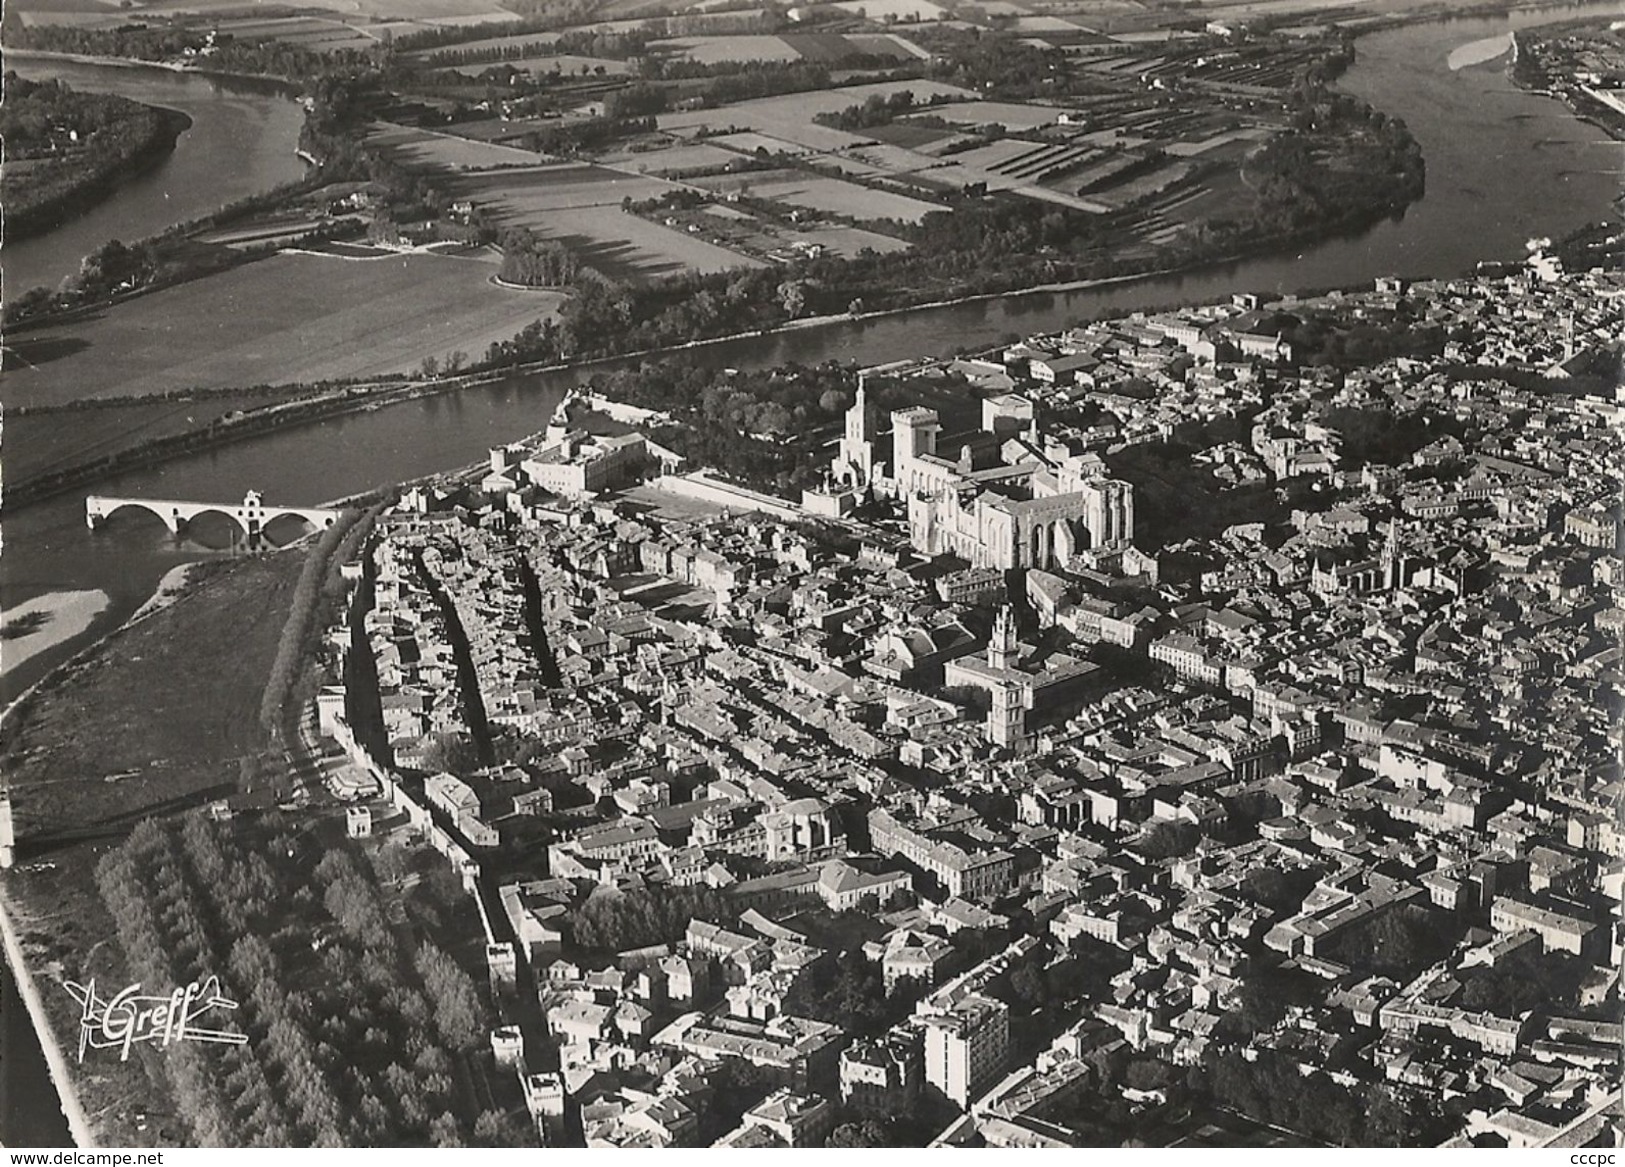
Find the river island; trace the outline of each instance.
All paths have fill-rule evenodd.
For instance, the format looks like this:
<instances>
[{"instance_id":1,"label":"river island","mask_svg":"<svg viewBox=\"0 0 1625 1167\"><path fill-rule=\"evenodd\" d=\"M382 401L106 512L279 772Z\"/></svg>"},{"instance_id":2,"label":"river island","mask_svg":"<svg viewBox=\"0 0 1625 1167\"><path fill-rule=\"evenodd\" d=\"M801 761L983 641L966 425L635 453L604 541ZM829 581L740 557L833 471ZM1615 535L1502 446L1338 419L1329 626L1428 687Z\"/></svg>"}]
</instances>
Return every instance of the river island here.
<instances>
[{"instance_id":1,"label":"river island","mask_svg":"<svg viewBox=\"0 0 1625 1167\"><path fill-rule=\"evenodd\" d=\"M1607 889L1571 879L1556 900L1534 876L1471 890L1513 830L1538 838L1538 806L1581 826L1568 851L1527 843L1532 874L1608 854L1607 710L1591 694L1616 676L1618 609L1604 606L1620 531L1612 440L1621 352L1610 321L1625 284L1582 247L1464 279L1202 305L1091 322L987 352L873 368L726 372L674 360L600 378L559 403L546 429L435 479L345 501L339 520L298 544L214 560L160 608L99 644L8 713L6 759L17 854L3 887L58 1041L81 1025L78 1000L53 981L228 986L239 1043L179 1047L69 1075L98 1140L123 1145L761 1145L924 1146L1051 1145L1173 1145L1200 1138L1377 1146L1608 1137L1607 1024L1615 1007ZM1531 1108L1482 1105L1517 1059L1540 1056L1585 1086ZM1396 1048L1421 1065L1471 1051L1478 1082L1450 1099L1383 1069ZM1477 641L1479 621L1539 596L1541 621L1514 640ZM920 1056L972 1024L988 1052L966 1073ZM1550 718L1489 730L1478 686ZM1334 1034L1350 1048L1333 1073L1294 1033ZM871 1101L863 1067L896 1063L900 1079ZM825 1116L782 1133L769 1116L788 1105ZM1213 986L1170 1012L1166 983ZM1064 1084L1071 1108L1041 1104Z\"/></svg>"},{"instance_id":2,"label":"river island","mask_svg":"<svg viewBox=\"0 0 1625 1167\"><path fill-rule=\"evenodd\" d=\"M302 148L317 165L307 178L151 240L106 243L62 289L13 289L6 307L13 415L25 432L10 489L25 501L131 465L355 406L369 392L390 400L473 374L546 366L1041 288L1072 288L1296 247L1400 213L1424 191L1422 152L1402 122L1331 87L1355 50L1339 29L1202 28L1170 44L1098 35L1081 55L1069 39L1038 46L1004 29L929 28L823 44L822 55L782 69L757 60L685 61L657 36L656 22L627 34L523 29L496 47L439 32L408 35L364 59L268 48L208 33L26 24L14 36L23 49L101 55L223 71L276 70L307 104ZM114 368L95 355L187 320L147 375ZM581 47L622 65L568 75L550 70ZM551 46L533 69L508 64L533 35ZM361 332L380 342L371 360L341 339ZM281 386L257 390L268 354ZM268 305L250 321L237 305ZM603 94L585 118L577 103Z\"/></svg>"},{"instance_id":3,"label":"river island","mask_svg":"<svg viewBox=\"0 0 1625 1167\"><path fill-rule=\"evenodd\" d=\"M1606 728L1617 625L1617 224L1443 263L1440 279L1362 276L1319 295L1290 264L1347 210L1351 252L1423 216L1420 147L1372 89L1338 93L1344 31L1205 16L1172 29L1034 26L912 4L767 28L772 13L663 16L638 28L420 29L385 53L336 38L313 65L307 28L65 32L60 50L124 51L188 70L278 72L308 100L308 178L157 239L102 246L71 288L28 297L15 334L39 379L7 369L13 564L130 563L166 600L52 673L6 713L7 926L80 1141L112 1145L1509 1145L1583 1145L1612 1138L1606 1022L1618 1009ZM235 1039L70 1065L91 979L229 998ZM325 531L234 526L238 497L265 478L291 503L343 494ZM1138 282L1192 245L1269 241L1280 257ZM140 601L122 579L105 610L64 589L101 637ZM85 484L141 497L86 536ZM46 600L7 606L17 640L49 629ZM903 330L932 318L966 323L926 345ZM175 493L200 515L157 529ZM1499 71L1486 48L1449 67ZM635 361L582 367L636 345Z\"/></svg>"},{"instance_id":4,"label":"river island","mask_svg":"<svg viewBox=\"0 0 1625 1167\"><path fill-rule=\"evenodd\" d=\"M7 236L16 239L43 233L112 192L123 177L153 165L190 125L190 119L178 111L141 105L115 96L76 92L60 82L39 84L10 73L5 76L6 101L0 111L0 136L5 137L7 158L0 190L5 202Z\"/></svg>"}]
</instances>

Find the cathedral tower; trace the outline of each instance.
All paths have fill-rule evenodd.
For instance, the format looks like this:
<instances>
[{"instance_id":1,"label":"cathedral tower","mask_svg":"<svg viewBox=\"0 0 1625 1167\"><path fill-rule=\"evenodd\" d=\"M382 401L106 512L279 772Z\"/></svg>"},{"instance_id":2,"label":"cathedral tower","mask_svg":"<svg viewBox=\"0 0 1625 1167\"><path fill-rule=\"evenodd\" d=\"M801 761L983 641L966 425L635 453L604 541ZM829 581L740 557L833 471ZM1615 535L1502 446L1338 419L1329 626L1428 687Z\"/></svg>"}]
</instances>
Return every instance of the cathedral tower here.
<instances>
[{"instance_id":1,"label":"cathedral tower","mask_svg":"<svg viewBox=\"0 0 1625 1167\"><path fill-rule=\"evenodd\" d=\"M1017 654L1017 641L1015 624L1011 608L1005 604L996 616L987 650L987 660L990 667L999 670L1010 670L1015 666Z\"/></svg>"}]
</instances>

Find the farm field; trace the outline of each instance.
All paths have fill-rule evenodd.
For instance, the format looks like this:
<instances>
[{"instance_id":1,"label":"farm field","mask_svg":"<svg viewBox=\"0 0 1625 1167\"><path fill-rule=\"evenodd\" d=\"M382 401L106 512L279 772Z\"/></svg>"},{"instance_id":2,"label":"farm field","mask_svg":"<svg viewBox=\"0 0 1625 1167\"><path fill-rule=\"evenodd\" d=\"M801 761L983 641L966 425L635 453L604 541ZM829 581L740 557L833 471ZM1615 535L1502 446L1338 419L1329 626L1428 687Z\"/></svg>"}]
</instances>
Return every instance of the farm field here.
<instances>
[{"instance_id":1,"label":"farm field","mask_svg":"<svg viewBox=\"0 0 1625 1167\"><path fill-rule=\"evenodd\" d=\"M1086 159L1092 151L1059 143L1007 139L947 157L886 145L867 145L820 159L854 176L868 178L888 177L926 193L949 193L971 184L984 184L989 191L1007 191L1093 213L1106 210L1099 202L1069 194L1041 184L1063 172L1074 159Z\"/></svg>"},{"instance_id":2,"label":"farm field","mask_svg":"<svg viewBox=\"0 0 1625 1167\"><path fill-rule=\"evenodd\" d=\"M792 174L772 181L750 183L749 193L756 197L861 220L884 219L917 222L927 214L944 209L939 205L871 189L837 179L798 174Z\"/></svg>"},{"instance_id":3,"label":"farm field","mask_svg":"<svg viewBox=\"0 0 1625 1167\"><path fill-rule=\"evenodd\" d=\"M804 55L780 37L765 35L708 36L686 37L654 42L649 47L652 52L706 64L753 61L776 62L790 62L802 59Z\"/></svg>"},{"instance_id":4,"label":"farm field","mask_svg":"<svg viewBox=\"0 0 1625 1167\"><path fill-rule=\"evenodd\" d=\"M1084 169L1073 174L1069 179L1069 185L1081 190L1103 188L1117 181L1119 176L1143 164L1143 160L1137 155L1125 153L1114 153L1094 162Z\"/></svg>"},{"instance_id":5,"label":"farm field","mask_svg":"<svg viewBox=\"0 0 1625 1167\"><path fill-rule=\"evenodd\" d=\"M948 10L928 0L840 0L832 6L852 15L862 15L868 19L876 21L894 20L913 22L926 22L942 20L949 15Z\"/></svg>"},{"instance_id":6,"label":"farm field","mask_svg":"<svg viewBox=\"0 0 1625 1167\"><path fill-rule=\"evenodd\" d=\"M957 132L918 125L900 120L884 125L871 127L865 131L867 135L883 143L906 149L924 150L929 147L946 145L960 136Z\"/></svg>"},{"instance_id":7,"label":"farm field","mask_svg":"<svg viewBox=\"0 0 1625 1167\"><path fill-rule=\"evenodd\" d=\"M1025 0L1023 7L1033 12L1051 12L1074 16L1086 23L1110 18L1140 14L1146 10L1139 0L1058 0L1054 3L1043 0Z\"/></svg>"},{"instance_id":8,"label":"farm field","mask_svg":"<svg viewBox=\"0 0 1625 1167\"><path fill-rule=\"evenodd\" d=\"M1260 127L1255 127L1216 134L1208 138L1196 141L1183 141L1168 143L1162 147L1166 154L1177 157L1189 157L1202 155L1233 143L1262 141L1270 136L1269 131Z\"/></svg>"},{"instance_id":9,"label":"farm field","mask_svg":"<svg viewBox=\"0 0 1625 1167\"><path fill-rule=\"evenodd\" d=\"M1020 139L1000 139L987 145L965 150L951 156L956 164L980 168L994 169L1013 162L1023 156L1041 148L1038 143Z\"/></svg>"},{"instance_id":10,"label":"farm field","mask_svg":"<svg viewBox=\"0 0 1625 1167\"><path fill-rule=\"evenodd\" d=\"M1194 164L1182 161L1170 161L1107 190L1096 192L1094 197L1110 206L1124 207L1157 194L1187 178L1193 169Z\"/></svg>"},{"instance_id":11,"label":"farm field","mask_svg":"<svg viewBox=\"0 0 1625 1167\"><path fill-rule=\"evenodd\" d=\"M9 400L21 404L59 404L82 398L155 394L179 388L207 388L296 383L409 372L430 356L440 360L456 350L475 355L556 309L562 298L555 294L504 289L489 282L497 263L493 253L459 256L417 253L362 260L308 254L284 253L171 289L142 296L91 318L34 330L12 339L23 355L53 353L55 357L7 373Z\"/></svg>"},{"instance_id":12,"label":"farm field","mask_svg":"<svg viewBox=\"0 0 1625 1167\"><path fill-rule=\"evenodd\" d=\"M1086 146L1017 139L1002 139L987 146L965 151L951 157L953 164L975 170L984 170L1005 179L1020 182L1039 182L1077 168L1098 155L1099 151Z\"/></svg>"},{"instance_id":13,"label":"farm field","mask_svg":"<svg viewBox=\"0 0 1625 1167\"><path fill-rule=\"evenodd\" d=\"M510 23L518 19L517 15L491 0L327 0L327 6L360 11L377 19L411 20L439 26L477 25L484 23Z\"/></svg>"},{"instance_id":14,"label":"farm field","mask_svg":"<svg viewBox=\"0 0 1625 1167\"><path fill-rule=\"evenodd\" d=\"M530 151L391 123L377 122L368 136L368 142L391 152L404 165L455 171L487 170L515 166L534 166L540 156Z\"/></svg>"},{"instance_id":15,"label":"farm field","mask_svg":"<svg viewBox=\"0 0 1625 1167\"><path fill-rule=\"evenodd\" d=\"M1054 16L1019 16L1010 22L1010 29L1022 33L1039 35L1047 33L1075 34L1086 31L1085 26L1080 22Z\"/></svg>"},{"instance_id":16,"label":"farm field","mask_svg":"<svg viewBox=\"0 0 1625 1167\"><path fill-rule=\"evenodd\" d=\"M738 152L709 143L676 146L661 150L635 153L627 151L604 155L603 160L620 168L658 176L717 169L749 161Z\"/></svg>"},{"instance_id":17,"label":"farm field","mask_svg":"<svg viewBox=\"0 0 1625 1167\"><path fill-rule=\"evenodd\" d=\"M967 126L998 124L1013 130L1026 130L1055 124L1062 110L1055 107L1002 102L969 101L961 103L945 105L922 111L921 116L935 115L946 121ZM923 95L917 92L916 99Z\"/></svg>"},{"instance_id":18,"label":"farm field","mask_svg":"<svg viewBox=\"0 0 1625 1167\"><path fill-rule=\"evenodd\" d=\"M749 100L714 110L687 111L660 115L660 129L678 134L703 128L748 130L815 150L830 151L843 149L864 142L862 135L812 124L819 113L836 113L876 95L885 96L904 91L912 92L917 102L939 96L950 99L969 99L974 95L967 89L927 79L873 83L828 90Z\"/></svg>"},{"instance_id":19,"label":"farm field","mask_svg":"<svg viewBox=\"0 0 1625 1167\"><path fill-rule=\"evenodd\" d=\"M519 18L490 0L318 0L295 7L262 7L239 0L158 0L152 3L130 0L117 3L88 0L64 4L54 0L14 0L9 6L27 25L69 25L86 28L110 28L129 24L132 18L165 19L211 18L221 32L247 40L271 40L323 50L370 45L386 36L430 27L464 24L508 24Z\"/></svg>"},{"instance_id":20,"label":"farm field","mask_svg":"<svg viewBox=\"0 0 1625 1167\"><path fill-rule=\"evenodd\" d=\"M340 20L304 17L287 17L266 19L222 20L216 26L221 34L243 41L271 41L321 51L329 51L344 48L366 48L378 42L379 38Z\"/></svg>"},{"instance_id":21,"label":"farm field","mask_svg":"<svg viewBox=\"0 0 1625 1167\"><path fill-rule=\"evenodd\" d=\"M910 245L904 240L869 230L821 222L785 224L730 205L712 203L699 208L670 216L681 230L691 224L697 226L702 237L715 239L740 252L780 262L796 250L815 245L836 256L851 259L866 250L887 254L908 250Z\"/></svg>"},{"instance_id":22,"label":"farm field","mask_svg":"<svg viewBox=\"0 0 1625 1167\"><path fill-rule=\"evenodd\" d=\"M507 66L522 72L539 75L556 74L567 76L588 74L625 75L631 73L631 66L626 61L566 54L543 54L498 61L486 61L445 67L442 71L472 77L491 69Z\"/></svg>"},{"instance_id":23,"label":"farm field","mask_svg":"<svg viewBox=\"0 0 1625 1167\"><path fill-rule=\"evenodd\" d=\"M910 90L918 101L973 97L968 90L928 80L866 84L821 92L747 101L712 111L689 111L661 116L661 129L674 133L731 127L736 130L704 144L762 156L818 157L818 164L854 178L892 180L926 194L950 193L975 184L1092 213L1105 212L1104 203L1058 189L1068 172L1093 160L1098 152L1082 142L1008 139L949 156L931 150L958 138L953 132L913 125L905 118L872 132L849 132L811 123L819 113L841 111L872 96ZM862 218L882 217L915 221L938 206L902 193L876 192L831 178L822 182L799 176L782 189L763 173L694 180L712 190L739 189L742 181L760 196L816 210ZM1061 111L1053 107L1013 103L949 100L920 112L969 126L996 123L1029 130L1054 124ZM637 168L652 169L646 160Z\"/></svg>"},{"instance_id":24,"label":"farm field","mask_svg":"<svg viewBox=\"0 0 1625 1167\"><path fill-rule=\"evenodd\" d=\"M284 214L270 216L244 226L230 227L200 233L194 237L197 242L238 247L254 246L268 242L294 238L328 224L333 220L297 214Z\"/></svg>"},{"instance_id":25,"label":"farm field","mask_svg":"<svg viewBox=\"0 0 1625 1167\"><path fill-rule=\"evenodd\" d=\"M537 165L533 154L484 143L461 142L436 135L409 137L417 131L403 131L398 139L411 164L451 172L446 185L453 197L468 199L487 210L501 226L523 226L567 245L585 262L615 279L641 280L688 271L711 272L755 265L757 261L699 238L624 214L620 208L624 200L642 201L656 198L680 188L658 177L588 164L558 163ZM472 161L484 150L487 158L517 156L526 159L529 165L479 169L473 166L452 164L447 160L459 157ZM658 152L645 156L651 161L659 157Z\"/></svg>"},{"instance_id":26,"label":"farm field","mask_svg":"<svg viewBox=\"0 0 1625 1167\"><path fill-rule=\"evenodd\" d=\"M945 165L945 161L929 154L884 143L868 144L843 152L838 161L845 172L864 177L904 174Z\"/></svg>"},{"instance_id":27,"label":"farm field","mask_svg":"<svg viewBox=\"0 0 1625 1167\"><path fill-rule=\"evenodd\" d=\"M558 163L476 175L452 176L447 185L453 195L493 208L504 223L536 227L542 212L585 207L613 207L618 212L623 199L644 200L658 197L678 188L659 178L628 173L589 164Z\"/></svg>"},{"instance_id":28,"label":"farm field","mask_svg":"<svg viewBox=\"0 0 1625 1167\"><path fill-rule=\"evenodd\" d=\"M788 33L781 35L684 36L655 42L650 45L651 52L704 63L731 61L770 61L787 62L803 60L833 64L861 56L881 58L902 62L930 57L926 50L899 35L880 33Z\"/></svg>"},{"instance_id":29,"label":"farm field","mask_svg":"<svg viewBox=\"0 0 1625 1167\"><path fill-rule=\"evenodd\" d=\"M59 12L58 11L18 11L16 17L23 26L30 27L45 25L92 29L117 27L127 19L115 12L87 11Z\"/></svg>"},{"instance_id":30,"label":"farm field","mask_svg":"<svg viewBox=\"0 0 1625 1167\"><path fill-rule=\"evenodd\" d=\"M558 119L536 118L511 118L462 123L457 126L458 136L481 143L504 144L519 142L532 133L545 132L558 126ZM509 146L524 151L529 164L534 165L548 156L529 152L524 146Z\"/></svg>"},{"instance_id":31,"label":"farm field","mask_svg":"<svg viewBox=\"0 0 1625 1167\"><path fill-rule=\"evenodd\" d=\"M742 154L754 154L761 152L770 156L786 155L792 157L798 157L819 152L813 147L799 144L784 139L753 132L742 132L709 139L712 144L722 146ZM843 143L830 147L838 150ZM830 131L837 134L841 131Z\"/></svg>"},{"instance_id":32,"label":"farm field","mask_svg":"<svg viewBox=\"0 0 1625 1167\"><path fill-rule=\"evenodd\" d=\"M760 261L711 243L705 239L622 212L619 207L589 206L553 210L525 224L539 235L565 245L586 264L615 279L635 281L653 279L689 271L708 272L763 266Z\"/></svg>"},{"instance_id":33,"label":"farm field","mask_svg":"<svg viewBox=\"0 0 1625 1167\"><path fill-rule=\"evenodd\" d=\"M911 59L930 59L930 52L901 35L890 33L886 34L847 34L844 39L861 54L879 57L888 56L901 61ZM818 59L813 54L804 52L811 59ZM790 43L799 44L793 37Z\"/></svg>"},{"instance_id":34,"label":"farm field","mask_svg":"<svg viewBox=\"0 0 1625 1167\"><path fill-rule=\"evenodd\" d=\"M909 250L910 244L896 238L857 228L820 224L807 229L801 235L807 242L821 245L843 258L853 258L865 250L871 250L881 254L890 254Z\"/></svg>"},{"instance_id":35,"label":"farm field","mask_svg":"<svg viewBox=\"0 0 1625 1167\"><path fill-rule=\"evenodd\" d=\"M556 31L532 31L501 34L493 27L492 35L460 42L454 45L414 50L408 55L418 59L432 59L436 53L495 50L505 52L526 53L533 46L554 44L563 33ZM698 6L680 16L685 25L682 36L706 36L706 27L711 24L720 29L737 27L739 20L762 15L763 9L736 9L714 13L700 11ZM568 31L613 34L641 30L653 19L659 21L661 17L614 18L616 4L598 8L601 19L583 19L570 24ZM481 24L479 19L417 18L417 23L441 26ZM513 13L505 12L489 21L494 27L498 22L511 22L520 18ZM372 0L381 5L389 4L392 0ZM641 3L633 7L647 7Z\"/></svg>"}]
</instances>

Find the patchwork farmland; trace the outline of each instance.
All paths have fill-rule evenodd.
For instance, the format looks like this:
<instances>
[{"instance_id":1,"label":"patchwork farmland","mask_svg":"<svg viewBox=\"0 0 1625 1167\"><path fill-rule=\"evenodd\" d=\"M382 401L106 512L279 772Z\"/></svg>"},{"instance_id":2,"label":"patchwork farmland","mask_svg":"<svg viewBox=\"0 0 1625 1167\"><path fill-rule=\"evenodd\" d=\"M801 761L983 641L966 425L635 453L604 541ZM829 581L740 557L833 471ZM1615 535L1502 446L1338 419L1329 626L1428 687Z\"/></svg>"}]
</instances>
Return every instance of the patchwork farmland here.
<instances>
[{"instance_id":1,"label":"patchwork farmland","mask_svg":"<svg viewBox=\"0 0 1625 1167\"><path fill-rule=\"evenodd\" d=\"M1240 177L1241 162L1283 124L1277 95L1319 50L1301 37L1232 44L1178 37L1137 42L1145 7L1126 0L839 0L810 17L705 0L655 15L639 0L606 0L585 6L571 28L542 27L528 0L509 0L524 16L494 12L495 0L359 0L247 11L227 0L130 2L137 14L200 12L238 36L309 47L402 37L390 99L368 106L368 144L430 179L431 194L399 209L375 190L260 216L199 235L202 243L239 249L291 243L306 233L352 238L375 225L374 238L491 240L493 229L524 228L563 245L599 272L632 283L832 256L901 252L933 235L915 229L929 217L990 197L1026 199L1099 218L1080 232L1130 256L1180 241L1192 224L1244 215L1254 196ZM1033 54L1032 69L990 79L968 42L1007 36ZM516 332L502 303L478 296L498 332ZM24 10L79 8L82 0L18 0ZM210 367L182 363L183 375L208 381ZM333 363L312 355L310 369Z\"/></svg>"},{"instance_id":2,"label":"patchwork farmland","mask_svg":"<svg viewBox=\"0 0 1625 1167\"><path fill-rule=\"evenodd\" d=\"M872 82L658 113L655 130L591 153L598 161L540 161L532 150L456 136L454 131L379 125L373 137L409 164L439 171L453 196L479 206L498 226L522 226L567 245L588 263L619 279L645 280L682 271L710 272L824 252L895 251L909 246L882 225L918 222L966 192L1004 192L1097 215L1144 209L1142 237L1170 238L1186 218L1179 209L1195 205L1194 176L1234 162L1268 130L1166 105L1133 91L1102 94L1066 105L982 100L970 89L927 79ZM777 56L791 47L821 43L789 35L671 38L653 43L666 48ZM703 192L719 201L748 197L754 209L749 224L685 213L669 197L685 190ZM852 129L822 123L874 99L888 101L907 92L914 107L888 123ZM517 119L491 127L512 142L549 123ZM627 203L667 209L628 217L620 209ZM820 224L846 233L816 241L810 233Z\"/></svg>"}]
</instances>

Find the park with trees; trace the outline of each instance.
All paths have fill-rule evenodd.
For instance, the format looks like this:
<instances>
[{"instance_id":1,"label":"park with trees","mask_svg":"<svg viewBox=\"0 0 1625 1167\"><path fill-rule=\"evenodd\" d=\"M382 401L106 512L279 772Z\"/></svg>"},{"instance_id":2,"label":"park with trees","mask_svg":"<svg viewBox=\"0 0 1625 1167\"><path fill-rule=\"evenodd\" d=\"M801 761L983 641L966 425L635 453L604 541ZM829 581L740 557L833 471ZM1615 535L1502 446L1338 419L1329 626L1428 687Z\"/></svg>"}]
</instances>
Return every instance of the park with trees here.
<instances>
[{"instance_id":1,"label":"park with trees","mask_svg":"<svg viewBox=\"0 0 1625 1167\"><path fill-rule=\"evenodd\" d=\"M485 1074L488 1009L473 978L434 941L408 924L401 902L359 851L324 840L279 815L221 822L198 812L181 819L146 820L97 863L94 881L114 922L129 977L155 991L219 976L223 994L239 1006L218 1021L250 1039L243 1045L176 1044L160 1062L190 1146L347 1146L523 1144L530 1130L523 1115L478 1106L475 1079Z\"/></svg>"}]
</instances>

